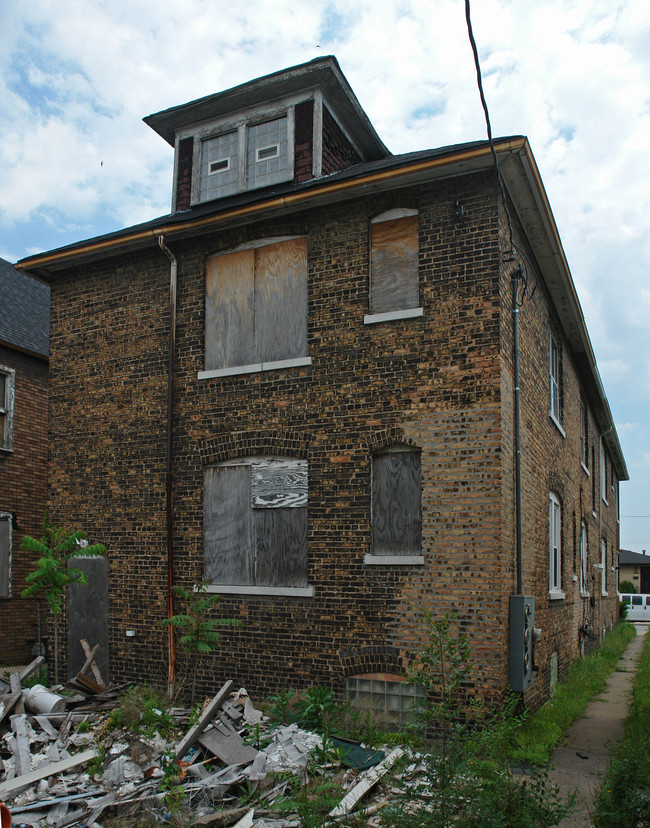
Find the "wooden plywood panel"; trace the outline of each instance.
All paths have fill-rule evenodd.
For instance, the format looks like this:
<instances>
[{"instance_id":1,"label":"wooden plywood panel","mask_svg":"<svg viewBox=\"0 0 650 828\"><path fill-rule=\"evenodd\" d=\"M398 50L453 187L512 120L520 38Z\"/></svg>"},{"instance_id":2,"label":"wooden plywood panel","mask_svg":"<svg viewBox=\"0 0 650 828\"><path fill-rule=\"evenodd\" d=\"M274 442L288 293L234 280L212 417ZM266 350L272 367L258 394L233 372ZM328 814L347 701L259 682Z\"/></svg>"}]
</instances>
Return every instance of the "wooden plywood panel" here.
<instances>
[{"instance_id":1,"label":"wooden plywood panel","mask_svg":"<svg viewBox=\"0 0 650 828\"><path fill-rule=\"evenodd\" d=\"M254 272L255 250L244 250L238 252L220 255L208 259L206 265L205 348L205 370L214 370L260 362L255 350L254 335Z\"/></svg>"},{"instance_id":2,"label":"wooden plywood panel","mask_svg":"<svg viewBox=\"0 0 650 828\"><path fill-rule=\"evenodd\" d=\"M418 250L418 216L408 216L402 218L378 222L371 225L371 290L370 313L381 313L419 307Z\"/></svg>"},{"instance_id":3,"label":"wooden plywood panel","mask_svg":"<svg viewBox=\"0 0 650 828\"><path fill-rule=\"evenodd\" d=\"M279 459L262 459L252 461L251 471L252 481L252 507L257 508L293 508L307 505L307 461L303 460Z\"/></svg>"},{"instance_id":4,"label":"wooden plywood panel","mask_svg":"<svg viewBox=\"0 0 650 828\"><path fill-rule=\"evenodd\" d=\"M377 455L373 459L373 554L378 555L421 554L420 458L418 453L408 452L389 452Z\"/></svg>"},{"instance_id":5,"label":"wooden plywood panel","mask_svg":"<svg viewBox=\"0 0 650 828\"><path fill-rule=\"evenodd\" d=\"M307 355L307 243L305 238L297 238L262 247L256 251L255 298L255 333L262 362L302 357Z\"/></svg>"},{"instance_id":6,"label":"wooden plywood panel","mask_svg":"<svg viewBox=\"0 0 650 828\"><path fill-rule=\"evenodd\" d=\"M308 527L307 508L290 508L286 509L256 509L252 512L256 546L256 582L258 586L277 586L298 587L307 585L307 531Z\"/></svg>"},{"instance_id":7,"label":"wooden plywood panel","mask_svg":"<svg viewBox=\"0 0 650 828\"><path fill-rule=\"evenodd\" d=\"M0 520L0 597L8 597L10 593L10 576L11 540L11 531L10 518Z\"/></svg>"},{"instance_id":8,"label":"wooden plywood panel","mask_svg":"<svg viewBox=\"0 0 650 828\"><path fill-rule=\"evenodd\" d=\"M251 506L250 471L248 466L210 467L205 474L204 511L204 555L205 577L215 583L249 585L253 583L252 551L250 517Z\"/></svg>"}]
</instances>

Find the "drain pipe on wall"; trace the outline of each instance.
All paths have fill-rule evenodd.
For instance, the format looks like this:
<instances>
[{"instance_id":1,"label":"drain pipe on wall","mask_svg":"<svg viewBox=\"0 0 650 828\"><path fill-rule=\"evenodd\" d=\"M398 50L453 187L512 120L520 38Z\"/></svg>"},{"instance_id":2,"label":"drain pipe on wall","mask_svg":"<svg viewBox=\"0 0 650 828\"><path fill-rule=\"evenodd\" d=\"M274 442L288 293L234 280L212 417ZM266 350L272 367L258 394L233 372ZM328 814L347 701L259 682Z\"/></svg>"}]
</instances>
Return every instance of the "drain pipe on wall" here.
<instances>
[{"instance_id":1,"label":"drain pipe on wall","mask_svg":"<svg viewBox=\"0 0 650 828\"><path fill-rule=\"evenodd\" d=\"M513 328L514 412L515 446L515 490L516 534L516 577L517 581L516 594L522 596L522 530L521 507L521 441L520 418L520 388L519 365L519 280L521 272L518 267L513 274Z\"/></svg>"},{"instance_id":2,"label":"drain pipe on wall","mask_svg":"<svg viewBox=\"0 0 650 828\"><path fill-rule=\"evenodd\" d=\"M167 617L171 618L173 614L173 565L174 561L173 552L173 487L172 448L175 357L176 309L177 275L177 261L174 255L164 243L164 235L159 235L158 242L160 248L170 261L170 279L169 298L170 308L169 331L168 376L166 446L166 524L167 546ZM172 698L175 676L175 646L174 627L169 623L168 628L168 693Z\"/></svg>"}]
</instances>

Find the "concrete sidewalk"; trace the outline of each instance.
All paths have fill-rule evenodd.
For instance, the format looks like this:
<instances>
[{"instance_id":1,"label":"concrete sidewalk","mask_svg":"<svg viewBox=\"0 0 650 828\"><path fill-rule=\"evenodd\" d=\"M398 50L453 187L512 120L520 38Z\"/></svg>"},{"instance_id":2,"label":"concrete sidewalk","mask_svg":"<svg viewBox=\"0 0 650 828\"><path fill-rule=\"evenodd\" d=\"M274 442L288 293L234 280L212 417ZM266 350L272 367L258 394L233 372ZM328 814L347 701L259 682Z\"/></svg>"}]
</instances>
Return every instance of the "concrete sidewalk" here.
<instances>
[{"instance_id":1,"label":"concrete sidewalk","mask_svg":"<svg viewBox=\"0 0 650 828\"><path fill-rule=\"evenodd\" d=\"M549 779L559 786L562 796L566 796L577 790L576 807L574 813L559 824L560 828L588 828L591 824L589 812L595 794L611 757L610 748L623 740L624 726L631 698L631 691L648 624L635 624L637 635L627 648L607 682L606 690L587 706L584 716L574 723L551 757Z\"/></svg>"}]
</instances>

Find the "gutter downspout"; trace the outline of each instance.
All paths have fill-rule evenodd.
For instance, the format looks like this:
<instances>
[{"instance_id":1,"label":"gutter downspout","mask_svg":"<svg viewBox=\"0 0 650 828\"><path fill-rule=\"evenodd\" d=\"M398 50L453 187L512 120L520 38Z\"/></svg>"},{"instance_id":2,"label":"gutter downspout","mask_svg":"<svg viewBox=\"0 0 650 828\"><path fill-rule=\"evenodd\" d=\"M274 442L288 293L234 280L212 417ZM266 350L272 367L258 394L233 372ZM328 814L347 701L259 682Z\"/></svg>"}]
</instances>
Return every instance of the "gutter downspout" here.
<instances>
[{"instance_id":1,"label":"gutter downspout","mask_svg":"<svg viewBox=\"0 0 650 828\"><path fill-rule=\"evenodd\" d=\"M521 442L520 419L520 388L519 365L519 309L518 296L520 271L518 267L513 274L513 347L514 353L513 357L514 383L514 418L515 440L515 490L516 534L516 595L522 595L522 530L521 507Z\"/></svg>"},{"instance_id":2,"label":"gutter downspout","mask_svg":"<svg viewBox=\"0 0 650 828\"><path fill-rule=\"evenodd\" d=\"M170 278L169 299L170 307L169 330L168 375L166 445L166 526L167 548L167 617L171 618L173 614L173 565L174 561L173 550L173 483L172 450L175 359L176 307L177 277L177 261L174 255L164 243L164 235L160 235L157 240L160 248L170 261ZM168 628L168 694L172 698L175 676L175 646L174 627L169 623Z\"/></svg>"}]
</instances>

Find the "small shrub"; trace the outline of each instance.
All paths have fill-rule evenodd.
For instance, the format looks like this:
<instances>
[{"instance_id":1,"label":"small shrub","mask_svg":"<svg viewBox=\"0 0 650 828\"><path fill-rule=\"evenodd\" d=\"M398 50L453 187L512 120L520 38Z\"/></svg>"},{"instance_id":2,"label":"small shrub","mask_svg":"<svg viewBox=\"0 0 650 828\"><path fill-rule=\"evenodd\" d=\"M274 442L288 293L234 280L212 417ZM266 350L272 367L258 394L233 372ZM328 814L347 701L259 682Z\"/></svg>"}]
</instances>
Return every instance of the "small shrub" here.
<instances>
[{"instance_id":1,"label":"small shrub","mask_svg":"<svg viewBox=\"0 0 650 828\"><path fill-rule=\"evenodd\" d=\"M632 581L625 580L620 583L618 592L621 594L636 594L636 589Z\"/></svg>"},{"instance_id":2,"label":"small shrub","mask_svg":"<svg viewBox=\"0 0 650 828\"><path fill-rule=\"evenodd\" d=\"M329 721L336 708L333 691L329 688L319 685L315 685L302 694L295 706L295 720L302 728L321 731L329 725Z\"/></svg>"}]
</instances>

